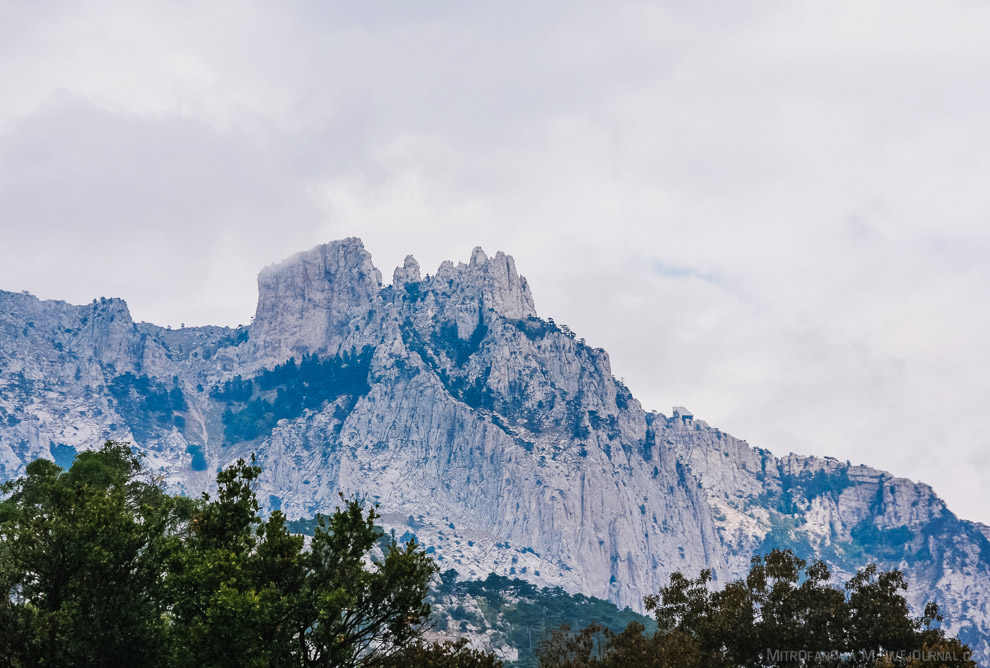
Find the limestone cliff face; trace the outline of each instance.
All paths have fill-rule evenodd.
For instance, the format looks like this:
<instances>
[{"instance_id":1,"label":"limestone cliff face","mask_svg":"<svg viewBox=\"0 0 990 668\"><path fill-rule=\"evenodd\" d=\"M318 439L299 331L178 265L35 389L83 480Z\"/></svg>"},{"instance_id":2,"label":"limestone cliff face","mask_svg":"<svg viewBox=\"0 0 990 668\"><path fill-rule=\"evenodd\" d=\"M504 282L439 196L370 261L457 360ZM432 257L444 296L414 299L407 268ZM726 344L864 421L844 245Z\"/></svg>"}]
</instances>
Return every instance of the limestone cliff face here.
<instances>
[{"instance_id":1,"label":"limestone cliff face","mask_svg":"<svg viewBox=\"0 0 990 668\"><path fill-rule=\"evenodd\" d=\"M260 358L281 361L291 356L309 353L335 353L353 329L352 323L368 311L381 286L381 275L371 262L371 257L359 239L352 238L320 246L262 270L258 278L259 301L252 327L253 353Z\"/></svg>"},{"instance_id":2,"label":"limestone cliff face","mask_svg":"<svg viewBox=\"0 0 990 668\"><path fill-rule=\"evenodd\" d=\"M105 389L110 379L124 374L161 373L169 364L167 351L134 324L123 301L102 299L85 306L75 306L60 302L42 302L29 295L0 292L0 477L9 478L20 472L26 462L38 457L52 457L53 448L64 446L81 448L88 447L108 435L131 436L124 421L116 419Z\"/></svg>"},{"instance_id":3,"label":"limestone cliff face","mask_svg":"<svg viewBox=\"0 0 990 668\"><path fill-rule=\"evenodd\" d=\"M387 526L431 546L444 569L454 568L465 577L482 577L492 571L599 596L635 608L675 570L690 573L711 567L720 581L741 575L755 550L787 545L809 556L822 555L842 573L874 560L905 569L914 584L915 604L934 597L945 607L949 626L983 649L990 622L989 529L954 518L930 488L861 466L794 455L778 458L688 416L648 413L613 376L606 351L587 346L568 330L538 317L528 284L507 255L475 249L468 263L444 262L431 277L409 256L386 287L359 239L348 239L318 247L261 271L257 312L251 327L166 329L132 321L123 301L104 299L82 307L0 292L0 479L15 476L36 456L64 460L106 438L134 441L175 489L194 494L210 487L216 468L255 451L265 471L258 490L264 503L296 517L333 509L341 491L378 502Z\"/></svg>"},{"instance_id":4,"label":"limestone cliff face","mask_svg":"<svg viewBox=\"0 0 990 668\"><path fill-rule=\"evenodd\" d=\"M408 258L371 305L373 312L342 338L350 348L375 347L369 392L352 404L345 399L301 420L278 425L263 450L264 488L290 514L307 515L334 505L338 490L376 500L399 533L412 530L463 575L481 575L495 569L606 596L636 606L644 591L655 588L672 568L724 564L706 502L695 482L680 478L671 457L642 458L647 416L613 379L605 352L592 350L561 330L538 319L526 280L518 276L512 259L501 252L490 258L476 248L468 264L444 263L433 277L422 279L415 259ZM676 531L683 537L677 545L661 538Z\"/></svg>"}]
</instances>

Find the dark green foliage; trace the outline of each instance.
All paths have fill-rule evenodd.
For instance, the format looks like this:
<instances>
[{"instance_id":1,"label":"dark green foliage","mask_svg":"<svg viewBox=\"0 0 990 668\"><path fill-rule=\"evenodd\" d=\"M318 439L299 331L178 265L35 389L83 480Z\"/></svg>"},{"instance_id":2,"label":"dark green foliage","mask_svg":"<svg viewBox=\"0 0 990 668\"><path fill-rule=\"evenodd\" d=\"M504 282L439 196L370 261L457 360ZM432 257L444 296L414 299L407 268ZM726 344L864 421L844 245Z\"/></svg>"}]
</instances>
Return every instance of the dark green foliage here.
<instances>
[{"instance_id":1,"label":"dark green foliage","mask_svg":"<svg viewBox=\"0 0 990 668\"><path fill-rule=\"evenodd\" d=\"M314 536L319 526L321 516L318 515L311 518L304 518L286 521L286 526L288 531L293 534L307 536ZM415 535L405 531L402 537L397 540L398 544L403 546L410 542L419 543ZM391 536L387 536L381 527L376 526L376 530L381 534L380 543L385 546L391 539ZM270 496L270 503L273 509L280 509L275 506L281 506L281 498L274 496Z\"/></svg>"},{"instance_id":2,"label":"dark green foliage","mask_svg":"<svg viewBox=\"0 0 990 668\"><path fill-rule=\"evenodd\" d=\"M222 420L224 427L224 438L227 445L256 439L271 432L279 419L272 402L258 398L250 401L245 407L238 411L229 409L224 412Z\"/></svg>"},{"instance_id":3,"label":"dark green foliage","mask_svg":"<svg viewBox=\"0 0 990 668\"><path fill-rule=\"evenodd\" d=\"M419 624L430 612L425 600L429 579L436 568L415 544L401 548L387 542L382 556L366 568L364 559L383 537L374 524L377 515L353 500L331 516L318 518L309 551L303 551L303 539L288 532L284 516L276 510L266 522L259 517L259 505L250 487L261 471L257 466L241 461L218 475L219 491L215 501L206 496L189 523L188 546L171 565L168 592L172 605L172 666L316 666L341 667L372 665L419 638Z\"/></svg>"},{"instance_id":4,"label":"dark green foliage","mask_svg":"<svg viewBox=\"0 0 990 668\"><path fill-rule=\"evenodd\" d=\"M230 347L236 347L247 341L249 337L249 328L246 326L241 326L237 328L229 335L217 342L217 348Z\"/></svg>"},{"instance_id":5,"label":"dark green foliage","mask_svg":"<svg viewBox=\"0 0 990 668\"><path fill-rule=\"evenodd\" d=\"M656 626L650 619L626 609L620 611L613 603L579 594L572 595L559 588L539 588L523 580L491 574L483 581L456 582L456 571L447 571L441 577L441 585L436 595L441 599L447 597L457 601L472 596L482 607L486 620L476 619L461 606L456 606L448 612L455 622L465 621L474 624L494 624L497 631L504 636L508 644L519 651L518 660L507 664L514 668L535 668L538 664L539 646L547 632L564 624L576 627L596 623L613 630L619 630L632 623L641 623L652 629Z\"/></svg>"},{"instance_id":6,"label":"dark green foliage","mask_svg":"<svg viewBox=\"0 0 990 668\"><path fill-rule=\"evenodd\" d=\"M25 397L33 394L36 390L37 381L31 379L26 376L23 371L18 371L11 376L6 391L12 395Z\"/></svg>"},{"instance_id":7,"label":"dark green foliage","mask_svg":"<svg viewBox=\"0 0 990 668\"><path fill-rule=\"evenodd\" d=\"M951 512L946 511L942 517L930 522L926 532L922 535L924 540L931 536L937 536L938 534L931 530L933 524L955 520L956 526L961 528L963 532L973 543L977 545L980 552L980 558L983 563L990 563L990 540L981 530L977 524L967 521L959 521ZM927 545L923 548L927 551Z\"/></svg>"},{"instance_id":8,"label":"dark green foliage","mask_svg":"<svg viewBox=\"0 0 990 668\"><path fill-rule=\"evenodd\" d=\"M802 529L802 511L796 502L822 495L838 496L850 483L847 464L828 474L822 471L798 476L782 474L782 493L765 493L753 500L770 511L771 528L757 549L757 553L766 553L774 549L787 549L803 559L822 559L842 570L853 571L863 564L873 561L887 568L896 568L905 562L912 568L921 567L937 574L941 571L945 555L943 550L962 534L979 549L982 561L990 561L990 541L974 526L957 518L946 510L927 522L911 526L880 528L870 519L884 514L885 481L880 481L868 517L851 528L849 537L844 537L834 530L829 540L811 536Z\"/></svg>"},{"instance_id":9,"label":"dark green foliage","mask_svg":"<svg viewBox=\"0 0 990 668\"><path fill-rule=\"evenodd\" d=\"M531 369L509 380L506 387L496 392L489 386L490 366L483 365L486 358L475 356L484 346L489 334L489 326L498 327L504 322L516 327L532 340L538 340L552 332L575 338L568 328L558 326L551 320L546 321L533 317L523 320L496 318L495 324L487 323L479 308L479 323L468 339L460 338L455 323L448 323L433 331L420 331L409 318L403 322L400 329L406 349L417 354L438 377L451 395L472 408L486 412L493 423L511 435L515 430L509 426L521 427L538 434L551 430L560 431L569 429L576 439L587 438L590 434L580 396L567 399L567 392L559 389L535 402L532 396L531 372L540 373L540 369ZM599 419L603 429L607 429L610 437L618 437L618 421L616 415L603 415ZM626 408L632 395L617 381L617 404ZM569 408L566 417L554 409L565 400ZM582 344L577 346L582 357L593 355L590 348ZM517 441L525 450L532 450L531 438ZM559 414L550 421L547 416L555 413Z\"/></svg>"},{"instance_id":10,"label":"dark green foliage","mask_svg":"<svg viewBox=\"0 0 990 668\"><path fill-rule=\"evenodd\" d=\"M798 519L792 516L772 512L771 530L767 533L756 553L765 554L777 550L788 550L802 558L811 558L814 553L813 548L805 534L794 530L798 528Z\"/></svg>"},{"instance_id":11,"label":"dark green foliage","mask_svg":"<svg viewBox=\"0 0 990 668\"><path fill-rule=\"evenodd\" d=\"M204 471L207 467L207 462L203 450L203 446L199 444L191 444L186 447L186 452L192 456L191 468L196 471Z\"/></svg>"},{"instance_id":12,"label":"dark green foliage","mask_svg":"<svg viewBox=\"0 0 990 668\"><path fill-rule=\"evenodd\" d=\"M117 412L124 418L137 440L144 440L154 437L156 430L169 430L175 423L176 413L187 410L188 406L184 396L175 378L170 386L155 378L127 373L115 377L111 380L108 389L115 403Z\"/></svg>"},{"instance_id":13,"label":"dark green foliage","mask_svg":"<svg viewBox=\"0 0 990 668\"><path fill-rule=\"evenodd\" d=\"M865 551L878 558L896 560L900 560L910 549L910 544L914 536L912 531L905 526L889 529L881 529L876 527L871 520L868 518L851 529L850 533L853 540Z\"/></svg>"},{"instance_id":14,"label":"dark green foliage","mask_svg":"<svg viewBox=\"0 0 990 668\"><path fill-rule=\"evenodd\" d=\"M226 381L221 385L213 388L210 393L211 398L226 403L246 402L252 397L254 390L254 383L252 379L243 379L239 374L233 378Z\"/></svg>"},{"instance_id":15,"label":"dark green foliage","mask_svg":"<svg viewBox=\"0 0 990 668\"><path fill-rule=\"evenodd\" d=\"M605 431L609 439L617 439L621 437L621 432L619 428L617 415L611 414L603 416L593 410L586 413L588 422L592 429Z\"/></svg>"},{"instance_id":16,"label":"dark green foliage","mask_svg":"<svg viewBox=\"0 0 990 668\"><path fill-rule=\"evenodd\" d=\"M292 520L287 520L286 525L287 528L290 533L301 535L312 536L315 534L315 530L317 526L317 517Z\"/></svg>"},{"instance_id":17,"label":"dark green foliage","mask_svg":"<svg viewBox=\"0 0 990 668\"><path fill-rule=\"evenodd\" d=\"M616 389L616 396L615 400L617 408L621 410L627 409L631 400L633 399L632 393L625 384L617 380L615 381Z\"/></svg>"},{"instance_id":18,"label":"dark green foliage","mask_svg":"<svg viewBox=\"0 0 990 668\"><path fill-rule=\"evenodd\" d=\"M511 319L508 321L532 341L536 341L541 339L552 333L562 333L573 339L575 335L565 326L561 327L556 324L553 319L544 320L535 316L530 316L525 319Z\"/></svg>"},{"instance_id":19,"label":"dark green foliage","mask_svg":"<svg viewBox=\"0 0 990 668\"><path fill-rule=\"evenodd\" d=\"M80 453L68 472L47 460L37 460L28 465L25 477L2 485L2 493L11 495L0 504L0 666L156 666L166 644L165 601L156 595L162 560L171 548L171 539L181 514L182 502L165 496L157 487L139 480L140 463L125 444L107 443L101 450Z\"/></svg>"},{"instance_id":20,"label":"dark green foliage","mask_svg":"<svg viewBox=\"0 0 990 668\"><path fill-rule=\"evenodd\" d=\"M453 396L473 408L489 410L495 410L497 406L496 396L487 385L487 375L478 375L473 382L462 376L448 377L446 371L440 370L439 376Z\"/></svg>"},{"instance_id":21,"label":"dark green foliage","mask_svg":"<svg viewBox=\"0 0 990 668\"><path fill-rule=\"evenodd\" d=\"M422 290L422 282L411 282L404 285L404 289L407 301L414 303L418 301L424 297L426 293Z\"/></svg>"},{"instance_id":22,"label":"dark green foliage","mask_svg":"<svg viewBox=\"0 0 990 668\"><path fill-rule=\"evenodd\" d=\"M475 409L496 410L496 397L487 384L487 372L479 373L471 379L459 372L458 367L463 366L474 352L478 350L487 332L487 327L483 324L479 324L469 341L459 340L455 325L449 325L432 334L426 341L415 328L411 320L406 320L401 327L403 342L409 350L418 354L423 361L433 369L452 396ZM446 368L442 357L446 357L448 362L452 362L450 371Z\"/></svg>"},{"instance_id":23,"label":"dark green foliage","mask_svg":"<svg viewBox=\"0 0 990 668\"><path fill-rule=\"evenodd\" d=\"M299 417L306 409L316 409L343 396L354 398L365 395L370 389L368 376L374 348L367 346L360 351L345 352L330 358L322 358L315 355L306 355L299 361L292 359L270 370L265 370L253 379L242 380L238 376L212 391L211 396L229 403L242 405L240 409L229 408L223 413L224 435L227 444L254 440L271 432L279 420Z\"/></svg>"},{"instance_id":24,"label":"dark green foliage","mask_svg":"<svg viewBox=\"0 0 990 668\"><path fill-rule=\"evenodd\" d=\"M771 494L767 499L773 508L779 512L786 514L794 514L798 509L795 500L805 500L809 501L819 496L828 495L836 497L853 484L848 476L848 465L830 473L820 469L813 473L804 471L799 474L786 473L781 469L779 473L781 485L781 489Z\"/></svg>"},{"instance_id":25,"label":"dark green foliage","mask_svg":"<svg viewBox=\"0 0 990 668\"><path fill-rule=\"evenodd\" d=\"M797 484L803 487L809 499L828 494L836 496L854 484L850 479L848 473L850 467L846 466L834 472L827 472L820 469L808 478L803 474L797 478Z\"/></svg>"},{"instance_id":26,"label":"dark green foliage","mask_svg":"<svg viewBox=\"0 0 990 668\"><path fill-rule=\"evenodd\" d=\"M255 380L261 390L284 390L295 393L302 393L306 390L323 391L331 391L336 385L353 386L366 386L368 369L375 349L371 346L365 346L362 350L346 352L330 358L322 358L315 355L304 355L298 363L294 358L258 375Z\"/></svg>"},{"instance_id":27,"label":"dark green foliage","mask_svg":"<svg viewBox=\"0 0 990 668\"><path fill-rule=\"evenodd\" d=\"M846 466L836 471L830 472L820 469L812 473L804 471L796 475L782 472L780 477L782 486L785 493L799 490L802 497L809 499L828 494L836 496L853 484L849 477L848 472L849 467Z\"/></svg>"},{"instance_id":28,"label":"dark green foliage","mask_svg":"<svg viewBox=\"0 0 990 668\"><path fill-rule=\"evenodd\" d=\"M384 664L382 668L502 668L503 663L492 655L470 649L465 638L457 641L433 644L423 643L414 644L392 657Z\"/></svg>"},{"instance_id":29,"label":"dark green foliage","mask_svg":"<svg viewBox=\"0 0 990 668\"><path fill-rule=\"evenodd\" d=\"M690 639L679 633L645 635L642 625L633 622L618 634L595 623L573 634L567 625L550 632L541 646L539 668L708 668L700 652Z\"/></svg>"},{"instance_id":30,"label":"dark green foliage","mask_svg":"<svg viewBox=\"0 0 990 668\"><path fill-rule=\"evenodd\" d=\"M488 333L488 328L479 316L479 322L471 336L466 340L459 338L457 326L453 323L445 325L432 335L431 340L435 350L441 351L458 367L463 366L473 354L477 352Z\"/></svg>"},{"instance_id":31,"label":"dark green foliage","mask_svg":"<svg viewBox=\"0 0 990 668\"><path fill-rule=\"evenodd\" d=\"M832 574L822 561L809 564L787 551L774 551L763 557L754 557L748 577L714 591L711 571L706 570L693 580L676 572L658 594L645 598L645 606L654 613L659 631L649 636L641 626L631 624L622 634L593 625L574 635L566 628L553 634L542 649L540 668L706 668L828 666L935 666L975 668L964 645L946 636L939 626L938 607L930 603L921 618L911 618L904 594L906 584L900 571L881 572L874 564L860 571L842 587L831 584ZM953 649L957 658L939 663L911 662L912 653Z\"/></svg>"},{"instance_id":32,"label":"dark green foliage","mask_svg":"<svg viewBox=\"0 0 990 668\"><path fill-rule=\"evenodd\" d=\"M243 460L217 474L218 493L197 500L169 496L150 480L128 445L108 442L101 450L80 453L67 472L46 459L29 463L25 477L2 486L0 508L0 666L15 668L109 667L113 666L178 668L303 667L350 668L399 665L397 656L423 657L439 667L487 668L500 665L488 657L458 645L435 648L419 644L428 612L428 584L437 567L414 542L400 547L376 526L377 512L342 498L342 508L316 521L308 551L301 536L292 535L280 511L263 520L252 486L261 469Z\"/></svg>"},{"instance_id":33,"label":"dark green foliage","mask_svg":"<svg viewBox=\"0 0 990 668\"><path fill-rule=\"evenodd\" d=\"M821 469L812 473L803 470L800 474L787 473L781 468L777 471L780 478L780 489L768 491L760 497L760 504L769 509L788 515L799 513L798 502L810 500L820 496L828 495L836 498L845 490L854 484L849 478L849 466L847 465L837 470L829 472ZM766 474L760 474L761 481L766 480Z\"/></svg>"},{"instance_id":34,"label":"dark green foliage","mask_svg":"<svg viewBox=\"0 0 990 668\"><path fill-rule=\"evenodd\" d=\"M653 459L653 453L656 446L656 436L654 431L652 428L648 428L644 440L642 450L644 460L649 461Z\"/></svg>"}]
</instances>

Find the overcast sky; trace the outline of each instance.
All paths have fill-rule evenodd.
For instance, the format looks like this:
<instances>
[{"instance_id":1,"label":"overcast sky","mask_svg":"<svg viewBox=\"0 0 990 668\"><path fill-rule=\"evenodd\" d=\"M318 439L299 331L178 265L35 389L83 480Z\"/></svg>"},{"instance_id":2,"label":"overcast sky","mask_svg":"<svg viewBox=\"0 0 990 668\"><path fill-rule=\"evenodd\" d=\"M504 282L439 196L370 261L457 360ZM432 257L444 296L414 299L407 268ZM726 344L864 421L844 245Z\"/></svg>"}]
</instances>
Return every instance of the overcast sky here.
<instances>
[{"instance_id":1,"label":"overcast sky","mask_svg":"<svg viewBox=\"0 0 990 668\"><path fill-rule=\"evenodd\" d=\"M294 252L343 236L361 236L386 278L409 252L432 274L443 259L467 260L474 245L511 254L533 288L538 310L611 352L613 368L647 407L666 412L681 403L715 426L774 451L836 456L931 483L958 515L990 523L990 351L990 4L983 2L598 2L91 2L0 1L0 287L83 304L103 295L124 297L136 319L163 324L245 324L254 312L257 270Z\"/></svg>"}]
</instances>

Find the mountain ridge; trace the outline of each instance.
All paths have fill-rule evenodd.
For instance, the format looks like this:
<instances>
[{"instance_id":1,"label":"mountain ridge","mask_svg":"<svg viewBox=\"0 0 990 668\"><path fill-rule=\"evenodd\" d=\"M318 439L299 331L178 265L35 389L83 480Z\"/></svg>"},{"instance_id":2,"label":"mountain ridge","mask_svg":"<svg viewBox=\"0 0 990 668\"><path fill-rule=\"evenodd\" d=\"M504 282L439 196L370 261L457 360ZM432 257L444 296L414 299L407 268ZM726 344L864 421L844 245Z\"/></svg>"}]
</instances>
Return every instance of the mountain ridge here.
<instances>
[{"instance_id":1,"label":"mountain ridge","mask_svg":"<svg viewBox=\"0 0 990 668\"><path fill-rule=\"evenodd\" d=\"M172 488L191 494L209 489L215 468L253 451L264 468L259 497L296 518L331 509L342 491L380 503L386 527L415 533L434 549L442 566L476 578L494 571L636 607L675 570L690 573L711 567L720 583L743 573L753 552L775 546L791 547L809 557L821 555L842 573L871 560L906 570L914 606L935 597L946 612L947 627L986 656L990 613L990 528L956 518L927 485L826 458L774 455L726 434L689 414L647 412L612 373L608 355L537 312L531 291L509 255L475 249L468 263L443 262L432 277L409 255L387 286L359 239L351 238L307 250L261 270L257 311L250 326L171 329L133 321L123 300L103 299L79 306L0 291L0 479L14 477L34 457L58 458L110 438L133 441Z\"/></svg>"}]
</instances>

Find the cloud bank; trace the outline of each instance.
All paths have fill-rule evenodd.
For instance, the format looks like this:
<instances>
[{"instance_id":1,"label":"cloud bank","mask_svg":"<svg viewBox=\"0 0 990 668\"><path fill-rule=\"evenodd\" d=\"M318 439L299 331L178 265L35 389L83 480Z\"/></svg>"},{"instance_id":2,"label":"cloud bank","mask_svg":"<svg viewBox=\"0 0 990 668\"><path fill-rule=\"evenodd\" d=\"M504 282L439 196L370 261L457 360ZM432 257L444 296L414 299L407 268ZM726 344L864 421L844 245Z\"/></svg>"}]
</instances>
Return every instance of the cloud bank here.
<instances>
[{"instance_id":1,"label":"cloud bank","mask_svg":"<svg viewBox=\"0 0 990 668\"><path fill-rule=\"evenodd\" d=\"M83 303L101 295L127 298L135 318L171 325L247 322L254 310L256 272L264 265L329 239L360 235L386 276L410 252L430 271L445 259L466 259L474 245L511 253L532 285L539 310L611 352L614 369L649 409L685 404L711 423L772 451L832 455L929 482L964 517L990 522L989 410L990 183L990 7L978 2L530 3L153 3L95 2L82 6L44 1L0 4L0 287Z\"/></svg>"}]
</instances>

